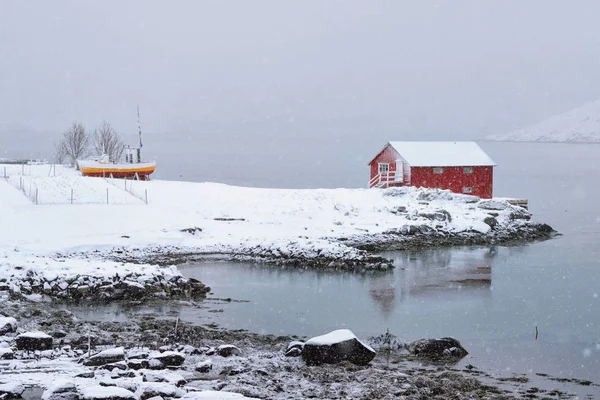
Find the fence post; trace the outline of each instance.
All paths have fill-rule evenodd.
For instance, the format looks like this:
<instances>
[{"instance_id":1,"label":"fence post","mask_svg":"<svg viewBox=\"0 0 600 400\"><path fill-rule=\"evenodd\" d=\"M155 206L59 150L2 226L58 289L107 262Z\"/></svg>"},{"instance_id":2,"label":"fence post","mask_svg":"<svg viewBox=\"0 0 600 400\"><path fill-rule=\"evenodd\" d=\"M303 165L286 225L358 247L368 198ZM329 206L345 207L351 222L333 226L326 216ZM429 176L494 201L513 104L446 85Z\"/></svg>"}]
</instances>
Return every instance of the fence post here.
<instances>
[{"instance_id":1,"label":"fence post","mask_svg":"<svg viewBox=\"0 0 600 400\"><path fill-rule=\"evenodd\" d=\"M127 179L125 176L124 181L125 191L127 191Z\"/></svg>"},{"instance_id":2,"label":"fence post","mask_svg":"<svg viewBox=\"0 0 600 400\"><path fill-rule=\"evenodd\" d=\"M20 178L19 189L21 190L23 189L23 185L22 176Z\"/></svg>"},{"instance_id":3,"label":"fence post","mask_svg":"<svg viewBox=\"0 0 600 400\"><path fill-rule=\"evenodd\" d=\"M108 205L109 203L109 191L107 187L106 189L106 201Z\"/></svg>"},{"instance_id":4,"label":"fence post","mask_svg":"<svg viewBox=\"0 0 600 400\"><path fill-rule=\"evenodd\" d=\"M35 191L35 204L38 205L38 188L36 188Z\"/></svg>"},{"instance_id":5,"label":"fence post","mask_svg":"<svg viewBox=\"0 0 600 400\"><path fill-rule=\"evenodd\" d=\"M71 204L73 204L73 188L71 188Z\"/></svg>"},{"instance_id":6,"label":"fence post","mask_svg":"<svg viewBox=\"0 0 600 400\"><path fill-rule=\"evenodd\" d=\"M4 178L7 178L6 169L6 167L4 167Z\"/></svg>"},{"instance_id":7,"label":"fence post","mask_svg":"<svg viewBox=\"0 0 600 400\"><path fill-rule=\"evenodd\" d=\"M145 189L145 202L147 206L148 202L147 189Z\"/></svg>"}]
</instances>

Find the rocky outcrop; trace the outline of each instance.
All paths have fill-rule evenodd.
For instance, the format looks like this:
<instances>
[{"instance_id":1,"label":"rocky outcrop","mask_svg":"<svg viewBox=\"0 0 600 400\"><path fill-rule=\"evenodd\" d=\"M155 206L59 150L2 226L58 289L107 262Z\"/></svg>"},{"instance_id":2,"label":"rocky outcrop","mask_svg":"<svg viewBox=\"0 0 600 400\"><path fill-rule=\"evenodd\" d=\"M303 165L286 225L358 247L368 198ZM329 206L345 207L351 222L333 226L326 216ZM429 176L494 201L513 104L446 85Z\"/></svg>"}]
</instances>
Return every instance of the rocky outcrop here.
<instances>
[{"instance_id":1,"label":"rocky outcrop","mask_svg":"<svg viewBox=\"0 0 600 400\"><path fill-rule=\"evenodd\" d=\"M201 282L192 278L185 278L179 275L171 276L156 275L150 276L130 274L126 276L100 277L81 275L65 278L44 275L32 272L25 277L11 282L11 290L14 295L42 295L54 298L72 301L105 302L116 300L140 300L160 298L174 298L203 299L211 289Z\"/></svg>"},{"instance_id":2,"label":"rocky outcrop","mask_svg":"<svg viewBox=\"0 0 600 400\"><path fill-rule=\"evenodd\" d=\"M331 364L346 360L357 365L366 365L377 355L371 347L361 342L350 330L342 329L328 333L328 334L312 338L305 343L302 352L302 359L309 365L319 365L325 363Z\"/></svg>"}]
</instances>

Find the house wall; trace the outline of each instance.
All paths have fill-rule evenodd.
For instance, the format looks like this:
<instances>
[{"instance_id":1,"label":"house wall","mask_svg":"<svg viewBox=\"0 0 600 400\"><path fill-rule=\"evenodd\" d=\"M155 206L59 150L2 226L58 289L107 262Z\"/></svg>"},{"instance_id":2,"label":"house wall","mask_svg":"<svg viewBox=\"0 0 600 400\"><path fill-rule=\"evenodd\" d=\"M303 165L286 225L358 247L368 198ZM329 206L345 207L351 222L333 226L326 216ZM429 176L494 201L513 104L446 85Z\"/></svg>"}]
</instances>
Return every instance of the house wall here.
<instances>
[{"instance_id":1,"label":"house wall","mask_svg":"<svg viewBox=\"0 0 600 400\"><path fill-rule=\"evenodd\" d=\"M400 158L397 152L388 144L373 160L370 165L370 180L375 177L378 173L378 163L389 163L389 172L396 171L396 159Z\"/></svg>"},{"instance_id":2,"label":"house wall","mask_svg":"<svg viewBox=\"0 0 600 400\"><path fill-rule=\"evenodd\" d=\"M475 195L484 198L491 198L493 194L493 167L489 166L481 166L477 167L472 167L473 171L471 174L464 173L463 167L441 167L443 170L442 174L433 174L434 167L412 167L411 172L411 186L433 188L448 189L456 193L463 193L463 187L472 187L472 192L467 194Z\"/></svg>"}]
</instances>

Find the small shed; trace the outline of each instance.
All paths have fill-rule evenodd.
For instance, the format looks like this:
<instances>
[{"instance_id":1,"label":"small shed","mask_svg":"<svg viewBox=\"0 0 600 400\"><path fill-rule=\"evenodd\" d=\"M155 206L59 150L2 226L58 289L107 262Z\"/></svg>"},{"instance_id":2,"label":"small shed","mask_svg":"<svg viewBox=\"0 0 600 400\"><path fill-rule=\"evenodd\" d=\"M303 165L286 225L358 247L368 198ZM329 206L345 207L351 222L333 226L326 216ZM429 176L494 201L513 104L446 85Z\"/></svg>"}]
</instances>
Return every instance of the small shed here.
<instances>
[{"instance_id":1,"label":"small shed","mask_svg":"<svg viewBox=\"0 0 600 400\"><path fill-rule=\"evenodd\" d=\"M493 168L495 164L491 158L474 142L409 142L391 141L369 162L370 172L369 188L384 188L398 186L411 186L431 188L449 189L453 192L475 195L484 198L491 198L493 194Z\"/></svg>"}]
</instances>

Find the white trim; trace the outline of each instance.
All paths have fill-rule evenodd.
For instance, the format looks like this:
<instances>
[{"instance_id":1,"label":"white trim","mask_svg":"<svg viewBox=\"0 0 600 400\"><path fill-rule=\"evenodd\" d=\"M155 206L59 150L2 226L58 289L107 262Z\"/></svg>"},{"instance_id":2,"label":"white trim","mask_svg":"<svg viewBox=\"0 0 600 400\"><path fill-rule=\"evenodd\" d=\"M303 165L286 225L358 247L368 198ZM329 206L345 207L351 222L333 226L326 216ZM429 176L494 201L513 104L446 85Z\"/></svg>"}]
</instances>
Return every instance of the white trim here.
<instances>
[{"instance_id":1,"label":"white trim","mask_svg":"<svg viewBox=\"0 0 600 400\"><path fill-rule=\"evenodd\" d=\"M388 163L378 163L378 174L389 174L390 172L390 164ZM385 172L383 171L382 170L382 166L384 166L384 165L387 167Z\"/></svg>"}]
</instances>

